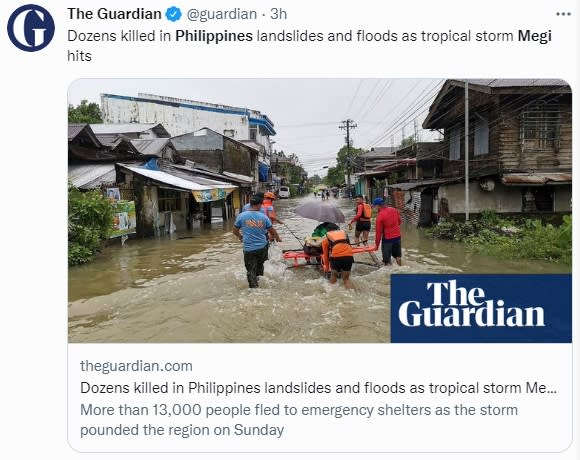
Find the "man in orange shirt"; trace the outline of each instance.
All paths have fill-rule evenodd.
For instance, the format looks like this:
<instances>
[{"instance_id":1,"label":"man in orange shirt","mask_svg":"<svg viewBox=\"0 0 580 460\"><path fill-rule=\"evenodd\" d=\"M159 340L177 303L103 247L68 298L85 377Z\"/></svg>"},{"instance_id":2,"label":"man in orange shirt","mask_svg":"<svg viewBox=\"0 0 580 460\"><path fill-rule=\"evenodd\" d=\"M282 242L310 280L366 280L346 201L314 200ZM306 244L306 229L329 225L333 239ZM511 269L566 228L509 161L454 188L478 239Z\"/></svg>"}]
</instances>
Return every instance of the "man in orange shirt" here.
<instances>
[{"instance_id":1,"label":"man in orange shirt","mask_svg":"<svg viewBox=\"0 0 580 460\"><path fill-rule=\"evenodd\" d=\"M322 242L323 258L323 264L326 270L331 269L330 284L336 283L338 276L338 272L342 273L342 279L345 288L349 289L354 288L350 279L350 273L354 260L352 247L349 240L346 232L341 230L335 230L327 233Z\"/></svg>"},{"instance_id":2,"label":"man in orange shirt","mask_svg":"<svg viewBox=\"0 0 580 460\"><path fill-rule=\"evenodd\" d=\"M277 199L275 194L271 192L266 192L264 195L264 200L262 206L262 212L270 219L272 223L276 223L283 224L283 222L277 218L276 212L274 208L273 201Z\"/></svg>"}]
</instances>

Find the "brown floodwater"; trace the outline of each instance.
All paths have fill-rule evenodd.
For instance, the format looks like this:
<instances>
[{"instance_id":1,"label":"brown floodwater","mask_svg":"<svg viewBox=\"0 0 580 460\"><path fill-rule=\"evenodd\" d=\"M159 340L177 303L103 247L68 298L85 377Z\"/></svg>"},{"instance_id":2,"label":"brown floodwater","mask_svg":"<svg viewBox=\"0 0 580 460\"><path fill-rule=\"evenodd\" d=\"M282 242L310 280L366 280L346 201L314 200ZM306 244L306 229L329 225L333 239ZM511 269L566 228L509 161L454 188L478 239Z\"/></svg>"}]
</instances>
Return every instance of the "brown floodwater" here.
<instances>
[{"instance_id":1,"label":"brown floodwater","mask_svg":"<svg viewBox=\"0 0 580 460\"><path fill-rule=\"evenodd\" d=\"M283 249L300 249L300 239L310 234L318 222L295 216L296 205L315 198L312 196L275 202L277 213L287 226L275 225L283 241L273 246L258 289L248 289L243 261L241 245L231 232L232 221L215 223L185 234L175 234L160 238L128 240L123 247L119 242L106 247L90 264L69 268L69 342L109 343L286 342L374 343L390 341L390 273L570 273L570 267L544 261L508 260L477 254L458 243L429 239L423 230L404 225L402 229L403 266L375 268L368 254L357 255L351 276L355 290L345 290L341 284L330 285L316 266L289 267L282 259ZM342 208L348 220L353 214L354 202L330 199Z\"/></svg>"}]
</instances>

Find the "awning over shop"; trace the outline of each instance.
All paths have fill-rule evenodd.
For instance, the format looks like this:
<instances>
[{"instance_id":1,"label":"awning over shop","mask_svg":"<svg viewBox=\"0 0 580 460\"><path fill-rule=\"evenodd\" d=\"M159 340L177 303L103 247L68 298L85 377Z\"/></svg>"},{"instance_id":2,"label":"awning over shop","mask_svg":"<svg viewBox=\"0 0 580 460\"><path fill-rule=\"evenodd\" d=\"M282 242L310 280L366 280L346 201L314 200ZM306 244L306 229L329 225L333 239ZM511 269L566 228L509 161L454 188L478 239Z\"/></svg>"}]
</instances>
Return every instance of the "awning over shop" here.
<instances>
[{"instance_id":1,"label":"awning over shop","mask_svg":"<svg viewBox=\"0 0 580 460\"><path fill-rule=\"evenodd\" d=\"M191 191L197 202L207 202L225 199L237 186L230 183L216 181L206 178L198 176L192 176L187 179L175 176L166 172L148 169L144 167L136 166L132 165L120 164L120 166L140 176L145 177L170 188L186 191Z\"/></svg>"},{"instance_id":2,"label":"awning over shop","mask_svg":"<svg viewBox=\"0 0 580 460\"><path fill-rule=\"evenodd\" d=\"M226 171L223 171L223 175L231 178L241 183L250 184L250 185L255 181L252 177L240 174L230 172Z\"/></svg>"},{"instance_id":3,"label":"awning over shop","mask_svg":"<svg viewBox=\"0 0 580 460\"><path fill-rule=\"evenodd\" d=\"M572 174L564 173L526 174L506 174L501 176L502 183L509 186L525 186L530 185L534 186L551 185L551 184L560 185L571 184L572 180Z\"/></svg>"},{"instance_id":4,"label":"awning over shop","mask_svg":"<svg viewBox=\"0 0 580 460\"><path fill-rule=\"evenodd\" d=\"M407 159L402 159L390 161L387 163L376 167L368 171L357 173L357 175L362 176L366 176L379 175L383 173L393 171L402 168L406 167L415 166L416 162L416 158L405 158Z\"/></svg>"},{"instance_id":5,"label":"awning over shop","mask_svg":"<svg viewBox=\"0 0 580 460\"><path fill-rule=\"evenodd\" d=\"M459 182L461 178L445 178L441 179L433 179L423 180L412 182L401 183L391 184L387 185L387 187L401 190L405 191L414 189L414 188L430 186L435 185L442 185L454 183Z\"/></svg>"}]
</instances>

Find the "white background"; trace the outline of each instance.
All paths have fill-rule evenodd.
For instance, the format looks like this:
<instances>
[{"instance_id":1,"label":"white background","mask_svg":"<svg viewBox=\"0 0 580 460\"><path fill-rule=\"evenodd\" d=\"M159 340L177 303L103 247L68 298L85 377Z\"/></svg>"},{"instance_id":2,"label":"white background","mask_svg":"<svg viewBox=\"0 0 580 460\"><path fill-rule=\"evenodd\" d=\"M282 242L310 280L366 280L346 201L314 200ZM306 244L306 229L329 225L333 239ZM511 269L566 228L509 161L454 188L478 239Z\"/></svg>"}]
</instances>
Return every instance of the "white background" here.
<instances>
[{"instance_id":1,"label":"white background","mask_svg":"<svg viewBox=\"0 0 580 460\"><path fill-rule=\"evenodd\" d=\"M348 452L560 452L571 444L571 346L567 344L462 344L457 344L303 345L224 344L220 345L120 345L70 344L69 352L69 441L77 450L85 452L112 451L145 451ZM153 417L152 405L164 402L170 407L173 403L231 407L243 404L252 408L258 403L270 406L374 406L372 417L302 417L297 416L225 417ZM238 423L248 426L285 426L282 437L193 437L185 440L175 436L153 437L80 437L81 427L147 424L161 426L231 426ZM192 362L192 372L152 372L118 373L81 372L79 362L86 361L131 362L140 359L144 362ZM236 383L260 386L261 393L220 396L186 392L189 381L205 383L213 381L222 385ZM148 417L108 416L81 416L80 404L116 407L125 403L133 407L149 406ZM332 386L332 394L265 394L264 383L279 384L306 382ZM480 406L517 407L518 416L455 416L453 405L475 406L479 415ZM431 416L378 416L378 406L398 407L402 405L430 407ZM429 384L447 385L458 383L465 385L479 383L479 394L432 394ZM102 384L130 383L129 394L87 393L81 383ZM145 381L161 384L169 382L169 394L140 395L133 392L133 383ZM522 393L484 394L484 385L521 385ZM404 389L402 393L365 393L365 382ZM360 382L361 392L357 394L335 394L335 384L354 384ZM534 394L526 392L526 382L539 382L555 393ZM450 416L435 416L437 406L453 408ZM184 384L185 394L171 393L171 382ZM411 394L412 384L424 384L425 394Z\"/></svg>"},{"instance_id":2,"label":"white background","mask_svg":"<svg viewBox=\"0 0 580 460\"><path fill-rule=\"evenodd\" d=\"M93 31L115 30L130 24L67 23L65 6L78 6L79 2L44 1L40 3L53 14L57 29L53 42L40 53L23 53L10 43L5 32L0 35L2 58L2 102L5 133L3 140L4 218L1 228L3 245L2 322L1 436L0 455L4 458L81 458L67 443L67 393L66 120L66 95L69 84L77 78L137 77L265 77L498 78L563 78L571 84L574 94L578 89L578 2L506 0L479 2L451 1L359 2L277 1L271 4L262 1L244 2L243 7L282 6L291 17L282 27L261 22L260 29L315 29L322 32L363 28L369 30L463 30L467 29L512 31L521 27L542 30L553 29L552 46L513 43L506 45L457 44L446 47L431 45L398 46L347 44L327 44L184 46L141 45L124 47L117 43L98 47L65 43L68 26ZM576 441L563 454L539 454L532 457L578 459L578 366L575 358L573 407ZM389 370L388 363L401 361L411 348L392 345L386 352L385 369L408 378L422 371L397 364ZM409 454L393 455L388 458L530 458L530 454L500 454ZM266 366L286 357L277 346L260 346L260 354L247 356L248 363L258 359ZM143 0L139 2L102 1L94 6L125 7L148 6L163 10L171 4ZM190 7L241 7L241 2L212 1L189 3L181 0L175 3L185 11ZM68 48L94 52L92 63L67 63ZM552 430L554 439L537 439L535 431L530 431L529 446L539 449L541 441L560 446L565 436ZM497 357L498 367L509 369L519 364L507 361L511 348L507 346L496 355L490 352L490 360ZM13 10L25 2L4 1L0 7L0 17L4 25ZM330 356L352 354L357 348L329 344L324 351ZM246 24L206 24L203 28L253 30L257 27ZM143 454L92 454L90 458L141 458ZM553 379L553 369L542 369L543 359L525 364ZM216 357L211 365L222 374L229 361L220 362L219 346L215 346ZM547 346L526 357L530 361L549 352ZM317 346L293 345L307 356ZM471 348L458 345L455 351L469 358ZM555 16L556 11L573 11L571 19ZM382 348L370 352L375 366ZM198 458L233 458L233 455L194 456ZM417 442L421 442L426 432L411 433ZM567 419L553 421L555 427L566 427ZM177 27L166 22L142 27ZM200 28L201 24L183 23L179 27ZM578 150L578 131L574 131L574 151ZM256 458L257 454L235 455L235 458ZM167 454L151 454L146 458L167 458ZM578 318L575 314L574 337L578 336ZM294 365L296 369L306 369L316 364L308 361L308 366ZM428 352L429 344L412 349ZM578 119L578 104L574 104L574 120ZM348 377L358 378L351 369L346 370ZM344 361L354 365L357 361L351 356ZM339 457L362 458L359 453ZM351 439L365 434L352 431ZM152 352L160 354L163 346L159 345ZM557 415L547 408L546 417ZM578 344L574 344L574 355L578 357ZM457 446L465 442L457 435ZM337 458L321 454L315 458ZM446 435L455 438L454 430Z\"/></svg>"}]
</instances>

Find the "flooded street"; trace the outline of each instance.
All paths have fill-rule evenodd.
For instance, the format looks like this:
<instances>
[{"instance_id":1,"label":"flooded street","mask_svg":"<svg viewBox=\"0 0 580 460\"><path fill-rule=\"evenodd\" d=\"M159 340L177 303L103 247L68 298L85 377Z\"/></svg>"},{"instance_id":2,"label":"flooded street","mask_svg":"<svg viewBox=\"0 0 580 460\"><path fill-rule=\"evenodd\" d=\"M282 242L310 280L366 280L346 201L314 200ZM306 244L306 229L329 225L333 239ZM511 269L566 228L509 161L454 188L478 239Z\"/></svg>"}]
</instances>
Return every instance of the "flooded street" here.
<instances>
[{"instance_id":1,"label":"flooded street","mask_svg":"<svg viewBox=\"0 0 580 460\"><path fill-rule=\"evenodd\" d=\"M92 263L69 269L69 340L73 342L390 342L390 273L570 273L569 267L547 262L520 260L504 260L480 255L467 251L464 245L451 242L429 240L423 230L408 226L402 226L403 266L375 268L369 265L372 261L367 254L356 256L352 274L354 290L345 290L341 284L330 285L316 266L289 267L282 259L282 250L301 248L297 237L303 238L311 233L317 222L296 216L293 211L298 204L315 198L312 196L275 202L278 215L288 226L275 226L283 241L270 248L270 256L258 289L248 289L240 244L230 231L233 221L216 223L188 234L175 234L160 239L130 240L122 248L119 241L108 247ZM349 221L354 212L354 202L330 199L339 203ZM374 239L374 226L370 234Z\"/></svg>"}]
</instances>

